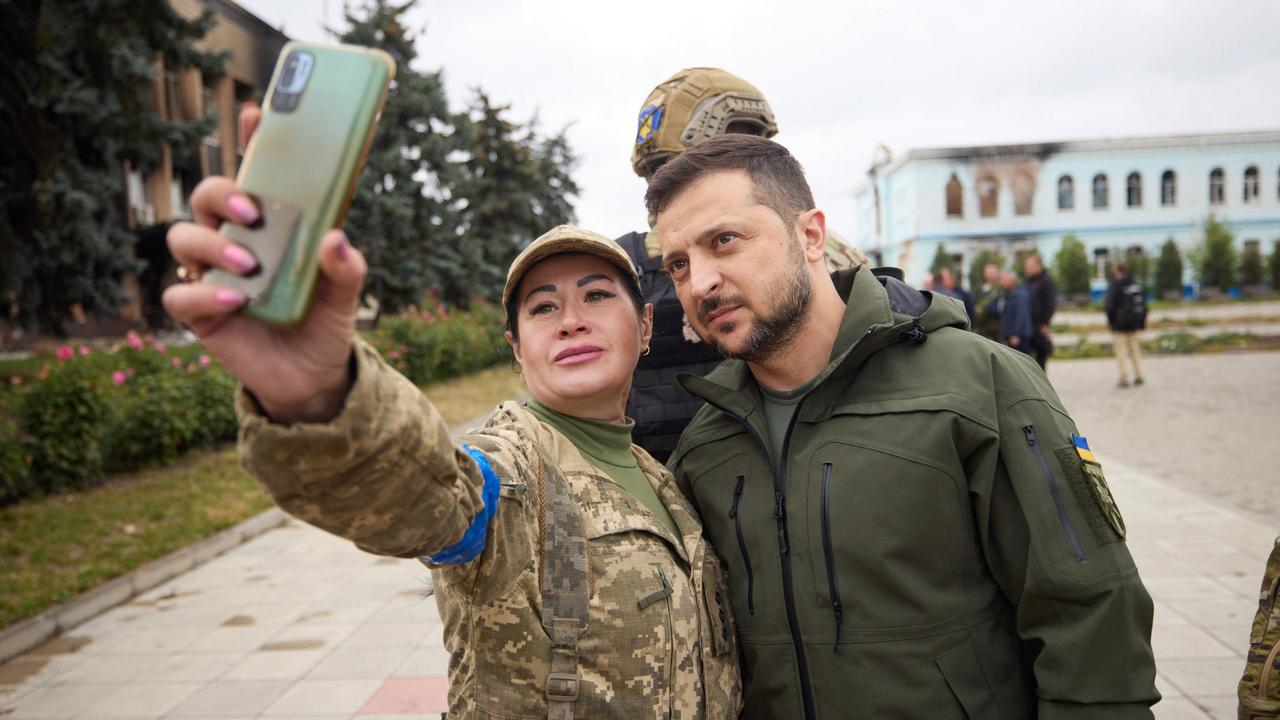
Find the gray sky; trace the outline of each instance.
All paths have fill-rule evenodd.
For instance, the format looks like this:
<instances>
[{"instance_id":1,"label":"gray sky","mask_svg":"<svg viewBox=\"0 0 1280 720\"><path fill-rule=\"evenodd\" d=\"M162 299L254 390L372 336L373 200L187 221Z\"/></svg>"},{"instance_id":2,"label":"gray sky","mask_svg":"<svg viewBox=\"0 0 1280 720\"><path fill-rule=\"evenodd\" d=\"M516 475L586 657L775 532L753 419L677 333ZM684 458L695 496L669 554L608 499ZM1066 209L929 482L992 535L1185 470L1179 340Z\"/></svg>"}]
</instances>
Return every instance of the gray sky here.
<instances>
[{"instance_id":1,"label":"gray sky","mask_svg":"<svg viewBox=\"0 0 1280 720\"><path fill-rule=\"evenodd\" d=\"M814 2L802 0L645 0L628 3L593 0L421 0L410 16L414 26L427 28L418 42L418 70L443 69L450 101L459 109L478 85L496 102L511 104L513 119L526 120L536 112L545 132L565 127L580 163L574 175L582 190L576 202L579 223L611 236L644 228L643 181L632 173L629 160L639 107L653 86L682 67L721 66L756 84L770 100L780 125L778 137L802 162L830 226L848 237L853 234L853 191L864 177L876 144L887 143L896 155L916 147L1078 139L1153 134L1280 128L1280 1L1080 0L1069 2L931 0ZM330 25L340 25L342 0L237 0L243 6L298 40L331 40L322 28L326 10Z\"/></svg>"}]
</instances>

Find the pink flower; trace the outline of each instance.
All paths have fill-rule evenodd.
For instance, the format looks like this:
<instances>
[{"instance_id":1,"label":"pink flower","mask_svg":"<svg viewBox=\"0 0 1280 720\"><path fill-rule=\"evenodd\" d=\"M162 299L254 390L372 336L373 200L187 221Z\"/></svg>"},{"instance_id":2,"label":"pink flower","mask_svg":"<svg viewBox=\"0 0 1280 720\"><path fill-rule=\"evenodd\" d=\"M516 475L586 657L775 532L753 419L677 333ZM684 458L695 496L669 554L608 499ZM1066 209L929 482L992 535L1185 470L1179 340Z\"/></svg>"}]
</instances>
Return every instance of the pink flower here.
<instances>
[{"instance_id":1,"label":"pink flower","mask_svg":"<svg viewBox=\"0 0 1280 720\"><path fill-rule=\"evenodd\" d=\"M127 374L123 371L116 371L111 375L112 382L116 385L121 385L125 383L128 378Z\"/></svg>"},{"instance_id":2,"label":"pink flower","mask_svg":"<svg viewBox=\"0 0 1280 720\"><path fill-rule=\"evenodd\" d=\"M449 320L449 313L447 308L444 303L439 303L438 310L440 319L445 320Z\"/></svg>"},{"instance_id":3,"label":"pink flower","mask_svg":"<svg viewBox=\"0 0 1280 720\"><path fill-rule=\"evenodd\" d=\"M73 356L73 351L69 346L63 345L57 348L56 352L56 356L59 361L65 361L71 359Z\"/></svg>"},{"instance_id":4,"label":"pink flower","mask_svg":"<svg viewBox=\"0 0 1280 720\"><path fill-rule=\"evenodd\" d=\"M132 377L133 377L135 373L135 369L131 367L127 367L125 371L127 376L131 378Z\"/></svg>"},{"instance_id":5,"label":"pink flower","mask_svg":"<svg viewBox=\"0 0 1280 720\"><path fill-rule=\"evenodd\" d=\"M10 385L21 385L23 381L21 376L17 375L13 375L10 379Z\"/></svg>"},{"instance_id":6,"label":"pink flower","mask_svg":"<svg viewBox=\"0 0 1280 720\"><path fill-rule=\"evenodd\" d=\"M91 354L91 350L88 346L82 345L78 349L80 356L87 356Z\"/></svg>"},{"instance_id":7,"label":"pink flower","mask_svg":"<svg viewBox=\"0 0 1280 720\"><path fill-rule=\"evenodd\" d=\"M182 359L176 356L171 359L171 363L173 367L177 368L181 368L183 366Z\"/></svg>"},{"instance_id":8,"label":"pink flower","mask_svg":"<svg viewBox=\"0 0 1280 720\"><path fill-rule=\"evenodd\" d=\"M193 374L196 370L196 364L193 362L187 364L186 368L187 374Z\"/></svg>"},{"instance_id":9,"label":"pink flower","mask_svg":"<svg viewBox=\"0 0 1280 720\"><path fill-rule=\"evenodd\" d=\"M401 352L397 350L392 350L387 353L387 358L391 360L395 360L401 358Z\"/></svg>"},{"instance_id":10,"label":"pink flower","mask_svg":"<svg viewBox=\"0 0 1280 720\"><path fill-rule=\"evenodd\" d=\"M211 363L211 360L209 356L204 354L201 354L198 359L199 365L202 367L209 367Z\"/></svg>"},{"instance_id":11,"label":"pink flower","mask_svg":"<svg viewBox=\"0 0 1280 720\"><path fill-rule=\"evenodd\" d=\"M161 354L165 354L167 351L167 346L163 343L159 341L155 341L152 346L155 351Z\"/></svg>"},{"instance_id":12,"label":"pink flower","mask_svg":"<svg viewBox=\"0 0 1280 720\"><path fill-rule=\"evenodd\" d=\"M136 350L143 348L143 341L136 331L131 330L127 333L126 340L130 347Z\"/></svg>"}]
</instances>

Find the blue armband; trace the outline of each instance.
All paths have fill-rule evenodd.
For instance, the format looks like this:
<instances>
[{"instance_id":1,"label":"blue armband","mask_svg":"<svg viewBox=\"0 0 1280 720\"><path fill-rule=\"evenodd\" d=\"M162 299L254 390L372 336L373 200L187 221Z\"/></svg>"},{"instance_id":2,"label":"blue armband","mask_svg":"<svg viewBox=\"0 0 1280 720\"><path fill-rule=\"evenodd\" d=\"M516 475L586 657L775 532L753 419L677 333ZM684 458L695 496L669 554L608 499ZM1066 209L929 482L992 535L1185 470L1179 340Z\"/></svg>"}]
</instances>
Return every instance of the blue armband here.
<instances>
[{"instance_id":1,"label":"blue armband","mask_svg":"<svg viewBox=\"0 0 1280 720\"><path fill-rule=\"evenodd\" d=\"M496 513L499 500L500 482L490 463L482 452L464 444L463 449L474 459L481 471L484 483L482 495L483 507L459 541L427 559L431 564L446 565L462 565L470 562L479 556L485 547L489 523Z\"/></svg>"}]
</instances>

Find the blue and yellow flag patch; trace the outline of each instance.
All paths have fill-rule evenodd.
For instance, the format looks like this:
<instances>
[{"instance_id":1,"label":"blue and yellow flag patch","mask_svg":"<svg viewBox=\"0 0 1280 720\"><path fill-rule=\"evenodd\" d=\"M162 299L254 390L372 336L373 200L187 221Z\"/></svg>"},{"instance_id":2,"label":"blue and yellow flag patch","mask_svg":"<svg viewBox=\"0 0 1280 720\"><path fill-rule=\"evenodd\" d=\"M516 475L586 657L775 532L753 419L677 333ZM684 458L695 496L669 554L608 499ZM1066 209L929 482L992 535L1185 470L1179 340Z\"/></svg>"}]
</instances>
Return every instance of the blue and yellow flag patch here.
<instances>
[{"instance_id":1,"label":"blue and yellow flag patch","mask_svg":"<svg viewBox=\"0 0 1280 720\"><path fill-rule=\"evenodd\" d=\"M650 105L643 109L639 115L637 135L635 142L639 146L660 129L663 116L663 110L660 106Z\"/></svg>"},{"instance_id":2,"label":"blue and yellow flag patch","mask_svg":"<svg viewBox=\"0 0 1280 720\"><path fill-rule=\"evenodd\" d=\"M1087 439L1080 435L1073 433L1071 437L1077 453L1082 460L1094 462L1098 462L1095 456L1089 447Z\"/></svg>"}]
</instances>

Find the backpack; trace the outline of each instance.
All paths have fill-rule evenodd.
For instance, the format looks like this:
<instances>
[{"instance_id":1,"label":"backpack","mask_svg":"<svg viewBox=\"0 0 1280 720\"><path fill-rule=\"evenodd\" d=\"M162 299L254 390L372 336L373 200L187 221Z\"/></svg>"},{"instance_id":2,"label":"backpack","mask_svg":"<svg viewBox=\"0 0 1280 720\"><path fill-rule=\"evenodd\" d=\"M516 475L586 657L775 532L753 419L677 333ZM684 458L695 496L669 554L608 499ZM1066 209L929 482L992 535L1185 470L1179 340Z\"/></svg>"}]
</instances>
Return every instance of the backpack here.
<instances>
[{"instance_id":1,"label":"backpack","mask_svg":"<svg viewBox=\"0 0 1280 720\"><path fill-rule=\"evenodd\" d=\"M1259 607L1253 621L1246 667L1238 687L1238 720L1274 720L1280 717L1280 604L1277 597L1280 586L1280 535L1269 557L1261 587Z\"/></svg>"},{"instance_id":2,"label":"backpack","mask_svg":"<svg viewBox=\"0 0 1280 720\"><path fill-rule=\"evenodd\" d=\"M1115 329L1122 331L1135 331L1145 328L1147 316L1146 291L1144 286L1135 282L1129 282L1120 288L1116 301L1115 314Z\"/></svg>"}]
</instances>

